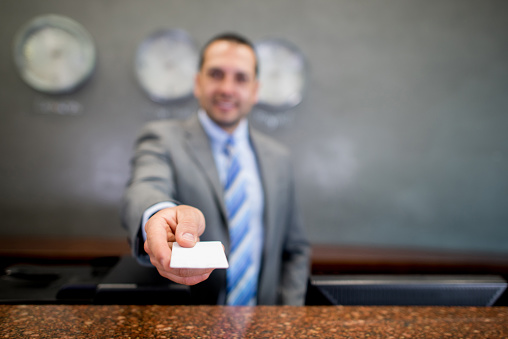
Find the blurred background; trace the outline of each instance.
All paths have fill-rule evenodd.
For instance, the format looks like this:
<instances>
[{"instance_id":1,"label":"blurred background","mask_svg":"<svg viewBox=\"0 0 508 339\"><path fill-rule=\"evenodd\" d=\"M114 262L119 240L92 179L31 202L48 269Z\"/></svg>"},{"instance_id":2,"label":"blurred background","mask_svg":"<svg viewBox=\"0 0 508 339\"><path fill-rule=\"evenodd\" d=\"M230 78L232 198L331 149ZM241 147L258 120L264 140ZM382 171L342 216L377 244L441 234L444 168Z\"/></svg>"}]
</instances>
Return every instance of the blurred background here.
<instances>
[{"instance_id":1,"label":"blurred background","mask_svg":"<svg viewBox=\"0 0 508 339\"><path fill-rule=\"evenodd\" d=\"M307 61L306 84L302 102L295 107L277 112L258 107L251 116L252 125L286 144L293 151L299 197L312 243L320 244L449 250L508 254L508 2L501 0L389 0L385 1L313 0L216 0L212 1L182 0L97 0L79 1L57 0L1 0L0 9L0 236L45 236L119 238L127 236L120 226L119 209L121 196L129 176L129 163L136 134L146 121L163 118L185 118L195 113L197 103L191 98L163 104L152 101L141 88L134 73L135 54L141 42L157 29L171 28L185 30L200 48L214 34L234 30L256 42L268 38L281 38L298 47ZM42 14L59 14L76 20L92 35L97 52L97 63L91 78L73 93L55 95L35 91L22 80L14 62L14 38L23 25ZM74 107L62 111L53 107Z\"/></svg>"}]
</instances>

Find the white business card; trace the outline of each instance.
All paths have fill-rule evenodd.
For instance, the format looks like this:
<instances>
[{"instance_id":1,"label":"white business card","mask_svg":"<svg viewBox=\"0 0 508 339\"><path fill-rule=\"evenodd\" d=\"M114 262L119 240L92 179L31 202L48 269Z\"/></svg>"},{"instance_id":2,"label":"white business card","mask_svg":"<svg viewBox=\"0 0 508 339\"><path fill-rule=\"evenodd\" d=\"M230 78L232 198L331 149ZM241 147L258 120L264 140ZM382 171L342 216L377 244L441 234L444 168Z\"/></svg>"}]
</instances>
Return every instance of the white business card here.
<instances>
[{"instance_id":1,"label":"white business card","mask_svg":"<svg viewBox=\"0 0 508 339\"><path fill-rule=\"evenodd\" d=\"M178 243L174 242L172 248L172 254L170 263L170 267L175 268L228 268L229 266L221 241L203 241L201 242L197 242L195 246L191 248L187 248L181 247Z\"/></svg>"}]
</instances>

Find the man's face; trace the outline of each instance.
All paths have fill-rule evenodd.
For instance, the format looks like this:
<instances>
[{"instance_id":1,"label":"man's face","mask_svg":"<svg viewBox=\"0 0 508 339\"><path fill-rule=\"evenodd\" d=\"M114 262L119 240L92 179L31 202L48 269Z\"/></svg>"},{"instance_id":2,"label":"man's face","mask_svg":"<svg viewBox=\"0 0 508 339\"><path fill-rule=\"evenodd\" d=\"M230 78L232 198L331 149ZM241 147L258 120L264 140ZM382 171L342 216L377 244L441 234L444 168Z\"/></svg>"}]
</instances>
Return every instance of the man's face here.
<instances>
[{"instance_id":1,"label":"man's face","mask_svg":"<svg viewBox=\"0 0 508 339\"><path fill-rule=\"evenodd\" d=\"M233 132L242 118L246 116L257 101L258 83L255 72L256 57L252 49L245 45L223 40L212 42L205 51L203 64L195 80L194 94L201 106L212 120L229 133Z\"/></svg>"}]
</instances>

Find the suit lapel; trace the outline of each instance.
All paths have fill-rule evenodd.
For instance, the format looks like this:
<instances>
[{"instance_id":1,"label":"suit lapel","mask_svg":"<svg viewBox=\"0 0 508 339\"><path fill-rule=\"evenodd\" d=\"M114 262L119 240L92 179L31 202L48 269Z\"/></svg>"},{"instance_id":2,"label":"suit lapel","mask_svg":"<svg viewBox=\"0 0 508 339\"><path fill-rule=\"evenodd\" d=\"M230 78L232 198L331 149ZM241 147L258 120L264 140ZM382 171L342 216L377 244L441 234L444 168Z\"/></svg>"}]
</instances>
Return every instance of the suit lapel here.
<instances>
[{"instance_id":1,"label":"suit lapel","mask_svg":"<svg viewBox=\"0 0 508 339\"><path fill-rule=\"evenodd\" d=\"M209 142L208 137L202 127L196 115L193 117L185 122L186 137L185 142L191 156L205 174L208 180L216 198L216 200L221 209L222 215L226 221L226 212L223 194L223 189L219 177Z\"/></svg>"},{"instance_id":2,"label":"suit lapel","mask_svg":"<svg viewBox=\"0 0 508 339\"><path fill-rule=\"evenodd\" d=\"M265 246L264 251L266 252L267 248L266 247L267 242L266 239L270 239L275 227L274 213L277 205L276 198L277 195L276 188L280 186L276 183L278 177L274 174L278 172L274 167L277 162L274 158L274 155L269 146L266 144L263 136L255 131L250 130L253 145L257 158L264 194L264 218L265 232L264 236L265 240L264 242Z\"/></svg>"}]
</instances>

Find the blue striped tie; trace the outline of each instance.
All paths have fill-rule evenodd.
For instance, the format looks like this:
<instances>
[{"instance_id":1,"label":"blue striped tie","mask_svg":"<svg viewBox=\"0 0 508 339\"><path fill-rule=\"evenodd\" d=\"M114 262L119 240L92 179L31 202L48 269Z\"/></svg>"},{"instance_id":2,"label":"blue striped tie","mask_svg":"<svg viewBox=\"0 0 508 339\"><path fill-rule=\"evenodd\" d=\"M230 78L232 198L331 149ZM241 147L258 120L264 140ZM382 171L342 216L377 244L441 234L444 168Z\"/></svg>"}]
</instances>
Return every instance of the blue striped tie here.
<instances>
[{"instance_id":1,"label":"blue striped tie","mask_svg":"<svg viewBox=\"0 0 508 339\"><path fill-rule=\"evenodd\" d=\"M248 205L245 179L242 173L237 154L235 154L233 138L229 138L227 142L224 151L229 159L229 166L224 190L225 192L225 200L229 223L230 244L229 267L227 271L227 288L226 305L256 305L257 278L253 261L253 236L249 229L250 215L250 210Z\"/></svg>"}]
</instances>

